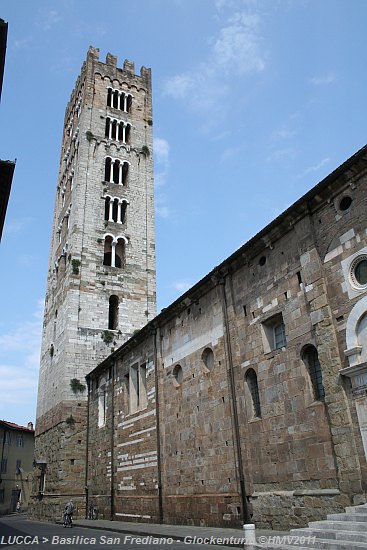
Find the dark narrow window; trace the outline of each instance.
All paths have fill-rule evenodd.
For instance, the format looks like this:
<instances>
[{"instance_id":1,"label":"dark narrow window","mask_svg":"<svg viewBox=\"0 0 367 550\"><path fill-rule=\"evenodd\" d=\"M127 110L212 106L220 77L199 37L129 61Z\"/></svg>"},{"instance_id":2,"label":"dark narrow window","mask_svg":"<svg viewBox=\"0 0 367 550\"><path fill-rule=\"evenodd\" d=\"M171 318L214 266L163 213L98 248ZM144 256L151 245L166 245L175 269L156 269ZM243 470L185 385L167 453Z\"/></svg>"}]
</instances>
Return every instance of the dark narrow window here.
<instances>
[{"instance_id":1,"label":"dark narrow window","mask_svg":"<svg viewBox=\"0 0 367 550\"><path fill-rule=\"evenodd\" d=\"M111 108L112 101L111 103L112 93L112 89L110 88L108 88L107 93L107 106L110 106Z\"/></svg>"},{"instance_id":2,"label":"dark narrow window","mask_svg":"<svg viewBox=\"0 0 367 550\"><path fill-rule=\"evenodd\" d=\"M112 237L108 235L105 239L104 248L104 258L103 265L110 266L111 266L112 252Z\"/></svg>"},{"instance_id":3,"label":"dark narrow window","mask_svg":"<svg viewBox=\"0 0 367 550\"><path fill-rule=\"evenodd\" d=\"M118 220L118 199L114 199L113 204L112 217L114 222L117 222Z\"/></svg>"},{"instance_id":4,"label":"dark narrow window","mask_svg":"<svg viewBox=\"0 0 367 550\"><path fill-rule=\"evenodd\" d=\"M129 114L131 112L132 102L132 96L130 95L128 95L127 100L127 107L126 109Z\"/></svg>"},{"instance_id":5,"label":"dark narrow window","mask_svg":"<svg viewBox=\"0 0 367 550\"><path fill-rule=\"evenodd\" d=\"M125 141L123 140L124 132L124 127L123 123L120 123L118 126L118 141Z\"/></svg>"},{"instance_id":6,"label":"dark narrow window","mask_svg":"<svg viewBox=\"0 0 367 550\"><path fill-rule=\"evenodd\" d=\"M253 409L254 417L259 418L261 417L261 410L259 392L256 372L252 369L249 369L246 373L245 380L251 395Z\"/></svg>"},{"instance_id":7,"label":"dark narrow window","mask_svg":"<svg viewBox=\"0 0 367 550\"><path fill-rule=\"evenodd\" d=\"M117 138L117 128L118 130L117 122L118 121L114 120L112 122L111 139L116 140Z\"/></svg>"},{"instance_id":8,"label":"dark narrow window","mask_svg":"<svg viewBox=\"0 0 367 550\"><path fill-rule=\"evenodd\" d=\"M124 266L125 262L125 243L124 239L118 239L116 247L115 263L115 267L116 267L120 268Z\"/></svg>"},{"instance_id":9,"label":"dark narrow window","mask_svg":"<svg viewBox=\"0 0 367 550\"><path fill-rule=\"evenodd\" d=\"M119 183L120 179L120 163L121 165L120 161L116 160L113 165L113 182L117 184Z\"/></svg>"},{"instance_id":10,"label":"dark narrow window","mask_svg":"<svg viewBox=\"0 0 367 550\"><path fill-rule=\"evenodd\" d=\"M125 201L123 201L121 205L121 223L125 223L126 219L127 202Z\"/></svg>"},{"instance_id":11,"label":"dark narrow window","mask_svg":"<svg viewBox=\"0 0 367 550\"><path fill-rule=\"evenodd\" d=\"M131 128L130 124L127 124L126 128L125 126L125 142L126 144L130 144L130 134Z\"/></svg>"},{"instance_id":12,"label":"dark narrow window","mask_svg":"<svg viewBox=\"0 0 367 550\"><path fill-rule=\"evenodd\" d=\"M111 158L109 157L107 157L105 161L105 175L104 180L108 182L110 181L111 171Z\"/></svg>"},{"instance_id":13,"label":"dark narrow window","mask_svg":"<svg viewBox=\"0 0 367 550\"><path fill-rule=\"evenodd\" d=\"M122 178L121 183L126 186L128 174L128 168L129 166L127 162L124 162L122 166Z\"/></svg>"},{"instance_id":14,"label":"dark narrow window","mask_svg":"<svg viewBox=\"0 0 367 550\"><path fill-rule=\"evenodd\" d=\"M116 89L113 93L113 108L119 109L118 108L119 98L119 94L117 90Z\"/></svg>"},{"instance_id":15,"label":"dark narrow window","mask_svg":"<svg viewBox=\"0 0 367 550\"><path fill-rule=\"evenodd\" d=\"M109 213L110 197L106 197L105 202L105 213L104 217L105 221L109 221Z\"/></svg>"},{"instance_id":16,"label":"dark narrow window","mask_svg":"<svg viewBox=\"0 0 367 550\"><path fill-rule=\"evenodd\" d=\"M310 377L313 389L314 397L317 400L323 400L325 396L325 393L322 380L322 374L321 367L319 362L317 349L314 346L310 345L305 348L305 349L302 355L302 358L307 367Z\"/></svg>"},{"instance_id":17,"label":"dark narrow window","mask_svg":"<svg viewBox=\"0 0 367 550\"><path fill-rule=\"evenodd\" d=\"M111 330L117 330L118 326L118 310L119 300L117 296L115 295L111 295L109 299L109 315L108 328Z\"/></svg>"},{"instance_id":18,"label":"dark narrow window","mask_svg":"<svg viewBox=\"0 0 367 550\"><path fill-rule=\"evenodd\" d=\"M108 138L109 138L110 126L110 118L108 118L106 119L105 132L105 137Z\"/></svg>"}]
</instances>

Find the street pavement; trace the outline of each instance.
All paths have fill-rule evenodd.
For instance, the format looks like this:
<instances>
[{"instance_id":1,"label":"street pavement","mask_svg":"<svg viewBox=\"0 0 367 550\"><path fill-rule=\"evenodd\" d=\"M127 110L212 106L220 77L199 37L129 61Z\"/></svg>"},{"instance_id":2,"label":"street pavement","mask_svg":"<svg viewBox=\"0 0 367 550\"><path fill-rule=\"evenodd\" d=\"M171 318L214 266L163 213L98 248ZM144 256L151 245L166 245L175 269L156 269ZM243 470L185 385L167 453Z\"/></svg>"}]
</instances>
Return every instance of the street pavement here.
<instances>
[{"instance_id":1,"label":"street pavement","mask_svg":"<svg viewBox=\"0 0 367 550\"><path fill-rule=\"evenodd\" d=\"M149 524L104 520L93 520L75 519L73 528L64 528L61 522L56 524L28 520L24 514L12 514L0 518L0 548L14 545L18 548L25 548L31 546L40 546L44 550L55 550L55 546L78 549L78 547L111 550L126 546L131 550L141 550L152 546L160 549L168 547L172 550L185 550L184 546L190 546L190 550L204 550L203 546L239 547L243 548L245 537L244 531L240 529L232 529L205 527ZM283 537L288 533L278 531L256 530L256 542L265 543L272 537Z\"/></svg>"}]
</instances>

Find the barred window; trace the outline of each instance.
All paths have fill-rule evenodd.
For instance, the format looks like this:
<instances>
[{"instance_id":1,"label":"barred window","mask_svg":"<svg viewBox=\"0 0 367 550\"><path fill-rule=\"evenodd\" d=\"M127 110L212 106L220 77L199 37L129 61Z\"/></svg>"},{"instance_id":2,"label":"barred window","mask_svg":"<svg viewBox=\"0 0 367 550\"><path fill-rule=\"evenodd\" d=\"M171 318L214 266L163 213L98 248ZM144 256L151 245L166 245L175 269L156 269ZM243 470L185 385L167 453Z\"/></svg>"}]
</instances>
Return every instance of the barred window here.
<instances>
[{"instance_id":1,"label":"barred window","mask_svg":"<svg viewBox=\"0 0 367 550\"><path fill-rule=\"evenodd\" d=\"M249 369L245 375L245 380L251 395L253 409L254 417L259 418L261 417L261 409L259 392L256 372L252 369Z\"/></svg>"},{"instance_id":2,"label":"barred window","mask_svg":"<svg viewBox=\"0 0 367 550\"><path fill-rule=\"evenodd\" d=\"M303 352L302 358L307 368L311 381L313 389L314 397L317 400L324 400L325 394L322 378L322 373L317 350L313 345L307 345Z\"/></svg>"}]
</instances>

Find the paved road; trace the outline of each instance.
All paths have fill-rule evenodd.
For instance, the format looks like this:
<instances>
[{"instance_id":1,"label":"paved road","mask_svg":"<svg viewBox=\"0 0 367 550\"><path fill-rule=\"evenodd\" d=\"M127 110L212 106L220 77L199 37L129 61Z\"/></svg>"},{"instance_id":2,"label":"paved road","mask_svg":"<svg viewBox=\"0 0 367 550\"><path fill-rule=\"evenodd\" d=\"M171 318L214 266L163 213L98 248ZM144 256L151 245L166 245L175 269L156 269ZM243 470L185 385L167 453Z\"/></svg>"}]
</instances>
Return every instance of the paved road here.
<instances>
[{"instance_id":1,"label":"paved road","mask_svg":"<svg viewBox=\"0 0 367 550\"><path fill-rule=\"evenodd\" d=\"M75 550L79 548L84 550L88 548L98 550L108 550L125 548L127 550L141 550L145 548L171 550L203 550L203 546L192 544L188 545L168 537L160 541L158 538L127 534L118 532L91 529L81 527L65 528L61 525L37 522L27 520L25 515L11 515L0 518L0 548L10 548L15 546L19 548L39 548L43 550L51 550L71 548Z\"/></svg>"}]
</instances>

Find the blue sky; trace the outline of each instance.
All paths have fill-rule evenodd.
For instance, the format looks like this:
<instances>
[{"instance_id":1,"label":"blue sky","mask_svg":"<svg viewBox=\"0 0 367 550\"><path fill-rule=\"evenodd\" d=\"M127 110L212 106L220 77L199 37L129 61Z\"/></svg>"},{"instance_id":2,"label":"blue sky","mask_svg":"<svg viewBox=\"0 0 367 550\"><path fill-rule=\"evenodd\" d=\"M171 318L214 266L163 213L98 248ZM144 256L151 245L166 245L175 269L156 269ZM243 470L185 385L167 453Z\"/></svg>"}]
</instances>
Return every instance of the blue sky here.
<instances>
[{"instance_id":1,"label":"blue sky","mask_svg":"<svg viewBox=\"0 0 367 550\"><path fill-rule=\"evenodd\" d=\"M86 0L1 0L0 17L9 23L8 45L0 115L0 159L18 158L0 252L0 418L24 424L35 418L40 341L51 226L65 107L89 46L99 47L102 61L108 51L117 56L119 67L125 58L134 61L137 73L142 65L153 68L154 148L156 196L157 289L158 311L165 307L366 143L366 102L367 2L361 0L162 0L106 1Z\"/></svg>"}]
</instances>

